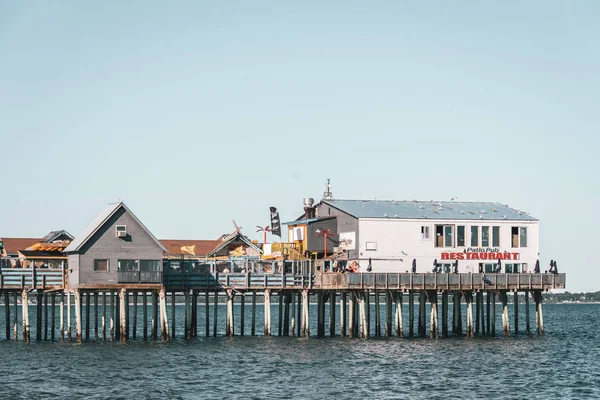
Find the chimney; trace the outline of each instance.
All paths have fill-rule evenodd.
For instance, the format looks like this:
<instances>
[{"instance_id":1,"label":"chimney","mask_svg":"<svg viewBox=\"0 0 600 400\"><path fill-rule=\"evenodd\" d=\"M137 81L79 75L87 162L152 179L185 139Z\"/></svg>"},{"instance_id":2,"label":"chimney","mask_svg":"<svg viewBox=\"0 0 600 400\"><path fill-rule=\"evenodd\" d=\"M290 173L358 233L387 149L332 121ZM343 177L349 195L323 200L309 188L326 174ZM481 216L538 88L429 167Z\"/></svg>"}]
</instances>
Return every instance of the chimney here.
<instances>
[{"instance_id":1,"label":"chimney","mask_svg":"<svg viewBox=\"0 0 600 400\"><path fill-rule=\"evenodd\" d=\"M313 206L314 202L314 198L304 198L304 204L305 218L307 219L311 219L315 217L315 209Z\"/></svg>"}]
</instances>

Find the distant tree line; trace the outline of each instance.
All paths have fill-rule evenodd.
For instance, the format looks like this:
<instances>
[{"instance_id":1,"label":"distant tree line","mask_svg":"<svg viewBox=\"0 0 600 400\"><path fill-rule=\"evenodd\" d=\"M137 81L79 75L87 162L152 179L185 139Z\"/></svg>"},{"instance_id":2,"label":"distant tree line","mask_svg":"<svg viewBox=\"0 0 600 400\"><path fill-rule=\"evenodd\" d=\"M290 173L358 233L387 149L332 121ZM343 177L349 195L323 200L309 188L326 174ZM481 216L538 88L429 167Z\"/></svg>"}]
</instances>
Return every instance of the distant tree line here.
<instances>
[{"instance_id":1,"label":"distant tree line","mask_svg":"<svg viewBox=\"0 0 600 400\"><path fill-rule=\"evenodd\" d=\"M547 292L543 293L543 300L550 303L573 302L600 302L600 291L596 292L590 292L572 293L567 291L563 293L555 293Z\"/></svg>"}]
</instances>

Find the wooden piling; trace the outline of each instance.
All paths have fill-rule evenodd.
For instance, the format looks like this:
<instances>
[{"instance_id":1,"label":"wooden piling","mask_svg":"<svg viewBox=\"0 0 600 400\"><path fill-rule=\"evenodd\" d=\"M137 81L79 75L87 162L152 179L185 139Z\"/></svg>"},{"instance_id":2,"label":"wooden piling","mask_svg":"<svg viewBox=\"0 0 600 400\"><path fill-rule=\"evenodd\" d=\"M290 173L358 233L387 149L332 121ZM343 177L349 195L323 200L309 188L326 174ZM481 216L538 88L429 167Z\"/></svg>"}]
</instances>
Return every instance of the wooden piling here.
<instances>
[{"instance_id":1,"label":"wooden piling","mask_svg":"<svg viewBox=\"0 0 600 400\"><path fill-rule=\"evenodd\" d=\"M491 292L487 291L486 294L486 331L488 336L491 336Z\"/></svg>"},{"instance_id":2,"label":"wooden piling","mask_svg":"<svg viewBox=\"0 0 600 400\"><path fill-rule=\"evenodd\" d=\"M527 335L531 335L530 324L530 319L529 300L529 291L525 291L525 309L526 329L526 333Z\"/></svg>"},{"instance_id":3,"label":"wooden piling","mask_svg":"<svg viewBox=\"0 0 600 400\"><path fill-rule=\"evenodd\" d=\"M296 293L292 291L291 296L291 311L290 328L291 336L296 336Z\"/></svg>"},{"instance_id":4,"label":"wooden piling","mask_svg":"<svg viewBox=\"0 0 600 400\"><path fill-rule=\"evenodd\" d=\"M106 310L107 306L106 305L106 292L102 292L102 315L101 319L102 339L104 341L106 341Z\"/></svg>"},{"instance_id":5,"label":"wooden piling","mask_svg":"<svg viewBox=\"0 0 600 400\"><path fill-rule=\"evenodd\" d=\"M444 338L448 338L448 292L443 290L442 295L442 337Z\"/></svg>"},{"instance_id":6,"label":"wooden piling","mask_svg":"<svg viewBox=\"0 0 600 400\"><path fill-rule=\"evenodd\" d=\"M331 290L329 293L329 335L330 337L334 337L336 336L335 332L336 324L336 294L335 290Z\"/></svg>"},{"instance_id":7,"label":"wooden piling","mask_svg":"<svg viewBox=\"0 0 600 400\"><path fill-rule=\"evenodd\" d=\"M252 291L251 308L251 336L255 336L256 332L256 299L257 295L256 291Z\"/></svg>"},{"instance_id":8,"label":"wooden piling","mask_svg":"<svg viewBox=\"0 0 600 400\"><path fill-rule=\"evenodd\" d=\"M213 337L217 337L218 317L218 288L215 288L214 294L213 309Z\"/></svg>"},{"instance_id":9,"label":"wooden piling","mask_svg":"<svg viewBox=\"0 0 600 400\"><path fill-rule=\"evenodd\" d=\"M59 316L60 320L59 322L60 338L61 341L64 341L64 292L61 292L60 295ZM16 327L16 320L15 322L15 329Z\"/></svg>"},{"instance_id":10,"label":"wooden piling","mask_svg":"<svg viewBox=\"0 0 600 400\"><path fill-rule=\"evenodd\" d=\"M466 304L466 336L469 337L473 337L474 335L473 320L473 309L472 305L473 301L473 296L472 292L469 291L464 293Z\"/></svg>"},{"instance_id":11,"label":"wooden piling","mask_svg":"<svg viewBox=\"0 0 600 400\"><path fill-rule=\"evenodd\" d=\"M234 323L233 308L233 304L234 294L232 289L226 289L227 298L227 302L226 323L226 336L234 336Z\"/></svg>"},{"instance_id":12,"label":"wooden piling","mask_svg":"<svg viewBox=\"0 0 600 400\"><path fill-rule=\"evenodd\" d=\"M85 320L86 318L85 325L85 340L89 340L90 322L90 292L86 292L85 295Z\"/></svg>"},{"instance_id":13,"label":"wooden piling","mask_svg":"<svg viewBox=\"0 0 600 400\"><path fill-rule=\"evenodd\" d=\"M380 315L379 293L376 289L374 294L375 308L375 337L379 337L381 336L381 332Z\"/></svg>"},{"instance_id":14,"label":"wooden piling","mask_svg":"<svg viewBox=\"0 0 600 400\"><path fill-rule=\"evenodd\" d=\"M9 294L6 290L4 293L4 298L5 320L5 333L6 339L7 341L11 339L10 326L11 328L10 319L10 307Z\"/></svg>"},{"instance_id":15,"label":"wooden piling","mask_svg":"<svg viewBox=\"0 0 600 400\"><path fill-rule=\"evenodd\" d=\"M282 336L283 332L283 291L280 291L277 296L278 296L278 336Z\"/></svg>"},{"instance_id":16,"label":"wooden piling","mask_svg":"<svg viewBox=\"0 0 600 400\"><path fill-rule=\"evenodd\" d=\"M296 294L297 301L296 308L296 317L295 321L296 329L296 336L299 337L302 335L302 310L301 291Z\"/></svg>"},{"instance_id":17,"label":"wooden piling","mask_svg":"<svg viewBox=\"0 0 600 400\"><path fill-rule=\"evenodd\" d=\"M359 335L359 318L358 305L357 296L357 292L354 292L355 300L353 305L354 309L353 314L354 321L353 322L354 330L353 337L358 337Z\"/></svg>"},{"instance_id":18,"label":"wooden piling","mask_svg":"<svg viewBox=\"0 0 600 400\"><path fill-rule=\"evenodd\" d=\"M503 290L500 294L502 303L503 310L502 312L503 334L505 335L509 335L510 333L509 318L508 309L508 305L507 301L508 299L507 292Z\"/></svg>"},{"instance_id":19,"label":"wooden piling","mask_svg":"<svg viewBox=\"0 0 600 400\"><path fill-rule=\"evenodd\" d=\"M210 309L209 298L209 294L208 290L206 291L205 292L205 331L206 337L210 337Z\"/></svg>"},{"instance_id":20,"label":"wooden piling","mask_svg":"<svg viewBox=\"0 0 600 400\"><path fill-rule=\"evenodd\" d=\"M167 298L166 289L162 286L158 294L160 302L160 314L161 336L161 340L166 341L170 340L169 333L168 320L167 309L166 296ZM172 336L172 340L176 337Z\"/></svg>"},{"instance_id":21,"label":"wooden piling","mask_svg":"<svg viewBox=\"0 0 600 400\"><path fill-rule=\"evenodd\" d=\"M191 300L192 302L191 313L192 311L192 330L191 334L193 338L197 337L197 329L198 325L197 316L197 299L198 293L196 290L192 290Z\"/></svg>"},{"instance_id":22,"label":"wooden piling","mask_svg":"<svg viewBox=\"0 0 600 400\"><path fill-rule=\"evenodd\" d=\"M113 290L112 289L109 293L110 297L110 311L109 330L111 342L115 340L115 336L114 317L116 316L115 305L115 295Z\"/></svg>"},{"instance_id":23,"label":"wooden piling","mask_svg":"<svg viewBox=\"0 0 600 400\"><path fill-rule=\"evenodd\" d=\"M44 341L48 341L48 322L49 318L48 314L48 295L45 293L43 293L43 300L44 304L43 309L44 317L43 315L44 327Z\"/></svg>"},{"instance_id":24,"label":"wooden piling","mask_svg":"<svg viewBox=\"0 0 600 400\"><path fill-rule=\"evenodd\" d=\"M321 290L317 292L317 337L323 337L324 335L324 324L323 305L324 301L323 294L323 290L322 292Z\"/></svg>"},{"instance_id":25,"label":"wooden piling","mask_svg":"<svg viewBox=\"0 0 600 400\"><path fill-rule=\"evenodd\" d=\"M481 302L480 297L481 299L481 294L480 292L476 292L475 297L475 301L476 305L475 309L475 331L473 335L478 336L480 332L480 326Z\"/></svg>"},{"instance_id":26,"label":"wooden piling","mask_svg":"<svg viewBox=\"0 0 600 400\"><path fill-rule=\"evenodd\" d=\"M534 291L534 297L536 305L536 333L539 335L544 335L543 311L542 308L542 300L543 300L541 291Z\"/></svg>"},{"instance_id":27,"label":"wooden piling","mask_svg":"<svg viewBox=\"0 0 600 400\"><path fill-rule=\"evenodd\" d=\"M392 336L392 303L391 294L389 290L388 289L385 293L386 305L386 322L385 331L386 337L388 337Z\"/></svg>"},{"instance_id":28,"label":"wooden piling","mask_svg":"<svg viewBox=\"0 0 600 400\"><path fill-rule=\"evenodd\" d=\"M157 294L154 290L152 293L151 291L151 322L150 326L151 332L151 340L155 341L156 339L157 341L157 325L158 327L157 316L158 312L157 311L158 304L157 303Z\"/></svg>"},{"instance_id":29,"label":"wooden piling","mask_svg":"<svg viewBox=\"0 0 600 400\"><path fill-rule=\"evenodd\" d=\"M18 339L18 293L14 292L14 321L13 330L14 340L17 341ZM62 299L61 301L61 312L62 310ZM62 321L62 313L61 315L61 323ZM62 331L62 327L61 325L61 329Z\"/></svg>"},{"instance_id":30,"label":"wooden piling","mask_svg":"<svg viewBox=\"0 0 600 400\"><path fill-rule=\"evenodd\" d=\"M244 336L245 315L245 293L241 291L240 296L240 336Z\"/></svg>"},{"instance_id":31,"label":"wooden piling","mask_svg":"<svg viewBox=\"0 0 600 400\"><path fill-rule=\"evenodd\" d=\"M496 320L495 315L495 305L496 301L495 296L495 292L492 292L491 295L491 317L490 315L491 323L490 334L491 336L495 336L496 332L495 321Z\"/></svg>"},{"instance_id":32,"label":"wooden piling","mask_svg":"<svg viewBox=\"0 0 600 400\"><path fill-rule=\"evenodd\" d=\"M28 293L26 288L23 288L22 293L22 318L23 340L26 342L30 342L29 323L29 315L28 310L29 312L28 301Z\"/></svg>"},{"instance_id":33,"label":"wooden piling","mask_svg":"<svg viewBox=\"0 0 600 400\"><path fill-rule=\"evenodd\" d=\"M403 327L402 304L402 292L394 292L395 298L395 333L396 337L404 337Z\"/></svg>"},{"instance_id":34,"label":"wooden piling","mask_svg":"<svg viewBox=\"0 0 600 400\"><path fill-rule=\"evenodd\" d=\"M94 326L95 340L98 341L99 339L99 323L98 316L99 312L98 308L99 306L98 302L99 298L99 294L96 290L96 292L94 292Z\"/></svg>"},{"instance_id":35,"label":"wooden piling","mask_svg":"<svg viewBox=\"0 0 600 400\"><path fill-rule=\"evenodd\" d=\"M481 335L484 336L486 335L486 331L485 314L485 309L484 305L483 292L480 292L480 308L481 316L480 321L481 331Z\"/></svg>"},{"instance_id":36,"label":"wooden piling","mask_svg":"<svg viewBox=\"0 0 600 400\"><path fill-rule=\"evenodd\" d=\"M409 337L414 337L414 294L412 290L410 290L408 296L409 294Z\"/></svg>"},{"instance_id":37,"label":"wooden piling","mask_svg":"<svg viewBox=\"0 0 600 400\"><path fill-rule=\"evenodd\" d=\"M36 309L36 339L37 341L41 341L42 337L42 317L43 295L43 291L39 289L37 290Z\"/></svg>"},{"instance_id":38,"label":"wooden piling","mask_svg":"<svg viewBox=\"0 0 600 400\"><path fill-rule=\"evenodd\" d=\"M137 290L133 292L133 323L132 332L131 336L134 341L137 339L137 325L138 305L138 294Z\"/></svg>"},{"instance_id":39,"label":"wooden piling","mask_svg":"<svg viewBox=\"0 0 600 400\"><path fill-rule=\"evenodd\" d=\"M514 317L514 331L515 335L518 335L519 329L519 324L518 326L519 320L519 296L517 291L515 291L513 297Z\"/></svg>"},{"instance_id":40,"label":"wooden piling","mask_svg":"<svg viewBox=\"0 0 600 400\"><path fill-rule=\"evenodd\" d=\"M184 338L188 341L191 337L191 308L190 293L189 289L183 290L184 298Z\"/></svg>"},{"instance_id":41,"label":"wooden piling","mask_svg":"<svg viewBox=\"0 0 600 400\"><path fill-rule=\"evenodd\" d=\"M80 294L79 289L75 289L74 292L75 306L76 328L76 341L81 343L82 339L81 332L82 328L81 323L81 306L80 308L81 302L81 298Z\"/></svg>"},{"instance_id":42,"label":"wooden piling","mask_svg":"<svg viewBox=\"0 0 600 400\"><path fill-rule=\"evenodd\" d=\"M55 342L54 341L55 339L55 307L56 295L53 291L51 294L51 341Z\"/></svg>"},{"instance_id":43,"label":"wooden piling","mask_svg":"<svg viewBox=\"0 0 600 400\"><path fill-rule=\"evenodd\" d=\"M340 295L340 305L339 303L340 311L340 336L345 338L346 334L346 305L347 293L343 290Z\"/></svg>"},{"instance_id":44,"label":"wooden piling","mask_svg":"<svg viewBox=\"0 0 600 400\"><path fill-rule=\"evenodd\" d=\"M371 335L371 326L370 317L371 319L370 310L370 292L371 291L367 290L364 297L365 307L366 337L370 337Z\"/></svg>"},{"instance_id":45,"label":"wooden piling","mask_svg":"<svg viewBox=\"0 0 600 400\"><path fill-rule=\"evenodd\" d=\"M175 291L172 291L171 294L171 338L175 339L176 337L176 312L175 308L176 304L176 295ZM161 334L161 338L165 341L166 335ZM165 295L166 297L166 293L165 291ZM184 337L186 336L184 333Z\"/></svg>"},{"instance_id":46,"label":"wooden piling","mask_svg":"<svg viewBox=\"0 0 600 400\"><path fill-rule=\"evenodd\" d=\"M355 300L355 296L354 292L350 292L350 296L348 300L348 325L349 337L353 338L354 336L355 338L354 324L355 320L354 315L355 308L354 306Z\"/></svg>"},{"instance_id":47,"label":"wooden piling","mask_svg":"<svg viewBox=\"0 0 600 400\"><path fill-rule=\"evenodd\" d=\"M365 303L366 293L362 292L358 296L357 300L359 305L359 322L360 326L359 333L359 337L366 339L368 338L368 334L366 318Z\"/></svg>"},{"instance_id":48,"label":"wooden piling","mask_svg":"<svg viewBox=\"0 0 600 400\"><path fill-rule=\"evenodd\" d=\"M302 336L306 337L310 337L310 324L309 317L310 307L309 302L310 300L308 288L302 291L302 304L303 308L302 317Z\"/></svg>"},{"instance_id":49,"label":"wooden piling","mask_svg":"<svg viewBox=\"0 0 600 400\"><path fill-rule=\"evenodd\" d=\"M119 292L120 312L119 317L120 315L120 321L119 332L121 341L126 341L127 339L126 320L127 308L126 293L126 289L122 288Z\"/></svg>"},{"instance_id":50,"label":"wooden piling","mask_svg":"<svg viewBox=\"0 0 600 400\"><path fill-rule=\"evenodd\" d=\"M264 335L266 336L270 336L271 334L271 316L270 295L270 291L269 289L265 289L264 294Z\"/></svg>"},{"instance_id":51,"label":"wooden piling","mask_svg":"<svg viewBox=\"0 0 600 400\"><path fill-rule=\"evenodd\" d=\"M426 335L426 292L422 291L421 291L419 295L419 313L418 318L419 316L419 327L418 325L419 331L419 337L425 337Z\"/></svg>"}]
</instances>

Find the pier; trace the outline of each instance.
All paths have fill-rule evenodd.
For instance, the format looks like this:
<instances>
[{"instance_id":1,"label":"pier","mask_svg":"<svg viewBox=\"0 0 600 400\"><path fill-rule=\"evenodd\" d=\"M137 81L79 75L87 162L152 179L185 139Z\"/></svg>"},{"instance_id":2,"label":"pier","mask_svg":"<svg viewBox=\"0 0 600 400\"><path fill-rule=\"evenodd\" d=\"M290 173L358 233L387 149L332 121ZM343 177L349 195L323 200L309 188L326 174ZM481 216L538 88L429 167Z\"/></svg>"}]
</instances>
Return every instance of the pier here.
<instances>
[{"instance_id":1,"label":"pier","mask_svg":"<svg viewBox=\"0 0 600 400\"><path fill-rule=\"evenodd\" d=\"M565 288L566 274L460 273L456 274L440 273L292 273L229 273L155 272L116 284L82 284L76 289L67 289L68 274L63 265L60 269L34 268L0 268L0 299L3 303L5 340L42 341L72 340L77 341L112 341L192 339L200 336L213 337L222 332L227 336L254 336L261 333L266 336L333 337L367 338L374 337L419 337L440 338L527 334L544 335L542 296L543 291ZM534 331L530 324L530 298L535 305ZM519 312L525 312L525 328L519 326ZM176 303L182 303L185 310L182 315L175 312ZM31 327L29 311L33 306L35 326ZM497 314L501 315L501 329L496 330ZM512 321L510 317L509 296L513 298ZM225 306L225 313L219 312L219 306ZM275 304L276 316L271 315Z\"/></svg>"}]
</instances>

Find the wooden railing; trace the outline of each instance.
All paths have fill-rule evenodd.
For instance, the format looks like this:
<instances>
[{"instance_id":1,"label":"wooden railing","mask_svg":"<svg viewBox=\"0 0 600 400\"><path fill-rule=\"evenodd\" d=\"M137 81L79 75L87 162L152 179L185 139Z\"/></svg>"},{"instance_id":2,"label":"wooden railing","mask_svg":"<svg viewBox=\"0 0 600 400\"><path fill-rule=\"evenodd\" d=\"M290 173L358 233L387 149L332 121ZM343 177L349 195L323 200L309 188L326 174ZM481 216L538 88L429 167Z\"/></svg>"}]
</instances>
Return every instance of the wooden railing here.
<instances>
[{"instance_id":1,"label":"wooden railing","mask_svg":"<svg viewBox=\"0 0 600 400\"><path fill-rule=\"evenodd\" d=\"M162 283L162 271L118 271L118 283Z\"/></svg>"},{"instance_id":2,"label":"wooden railing","mask_svg":"<svg viewBox=\"0 0 600 400\"><path fill-rule=\"evenodd\" d=\"M307 276L296 274L263 274L241 273L213 274L197 274L173 273L166 272L163 276L163 283L168 289L179 288L226 288L255 289L278 288L310 288L312 284L312 278Z\"/></svg>"},{"instance_id":3,"label":"wooden railing","mask_svg":"<svg viewBox=\"0 0 600 400\"><path fill-rule=\"evenodd\" d=\"M37 268L34 267L30 268L0 268L0 289L25 288L41 289L50 288L59 288L64 287L65 281L65 271L61 269Z\"/></svg>"}]
</instances>

